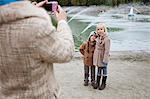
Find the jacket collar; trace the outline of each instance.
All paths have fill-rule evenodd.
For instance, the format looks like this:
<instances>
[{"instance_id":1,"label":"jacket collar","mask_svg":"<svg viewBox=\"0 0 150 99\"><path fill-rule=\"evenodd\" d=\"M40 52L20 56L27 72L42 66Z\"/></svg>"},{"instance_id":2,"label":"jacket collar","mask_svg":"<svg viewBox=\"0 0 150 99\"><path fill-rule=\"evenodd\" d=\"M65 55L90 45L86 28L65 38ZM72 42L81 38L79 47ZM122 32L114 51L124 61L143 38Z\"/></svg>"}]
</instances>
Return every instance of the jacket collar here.
<instances>
[{"instance_id":1,"label":"jacket collar","mask_svg":"<svg viewBox=\"0 0 150 99\"><path fill-rule=\"evenodd\" d=\"M32 17L38 17L49 19L47 13L43 8L37 7L31 4L30 1L18 1L20 2L15 2L1 6L0 7L0 24L6 23L14 21L21 19Z\"/></svg>"}]
</instances>

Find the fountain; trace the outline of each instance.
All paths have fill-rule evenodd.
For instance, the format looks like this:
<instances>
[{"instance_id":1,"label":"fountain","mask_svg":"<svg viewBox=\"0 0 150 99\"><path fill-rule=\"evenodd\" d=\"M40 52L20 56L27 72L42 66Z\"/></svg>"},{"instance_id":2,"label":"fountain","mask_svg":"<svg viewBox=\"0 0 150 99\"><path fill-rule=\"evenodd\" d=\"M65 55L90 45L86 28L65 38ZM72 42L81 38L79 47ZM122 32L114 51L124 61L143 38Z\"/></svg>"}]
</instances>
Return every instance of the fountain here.
<instances>
[{"instance_id":1,"label":"fountain","mask_svg":"<svg viewBox=\"0 0 150 99\"><path fill-rule=\"evenodd\" d=\"M129 19L133 20L135 15L136 15L134 12L135 9L136 13L140 14L140 11L135 8L132 6L131 5L130 12L128 14L128 19L131 20Z\"/></svg>"},{"instance_id":2,"label":"fountain","mask_svg":"<svg viewBox=\"0 0 150 99\"><path fill-rule=\"evenodd\" d=\"M87 11L88 11L89 8L87 8L83 10L74 15L68 22L68 23L72 21L74 18L83 13Z\"/></svg>"},{"instance_id":3,"label":"fountain","mask_svg":"<svg viewBox=\"0 0 150 99\"><path fill-rule=\"evenodd\" d=\"M133 12L133 8L134 10L133 6L132 6L128 15L130 17L134 16L135 14Z\"/></svg>"},{"instance_id":4,"label":"fountain","mask_svg":"<svg viewBox=\"0 0 150 99\"><path fill-rule=\"evenodd\" d=\"M73 29L73 35L75 39L76 50L78 50L79 46L86 40L90 32L94 30L93 26L94 26L99 22L105 22L109 28L109 34L112 40L112 45L111 50L114 51L118 51L123 50L121 51L132 50L150 50L150 39L149 41L150 35L149 31L150 25L150 23L148 22L142 22L138 21L132 22L126 19L126 17L118 18L114 18L112 17L113 13L110 12L112 11L108 11L104 13L97 15L97 13L94 14L97 16L95 16L87 15L90 13L85 14L86 10L90 11L93 14L93 10L90 10L90 8L82 11L79 10L79 12L75 11L75 13L71 13L70 16L74 17L70 19L70 25ZM146 18L148 21L150 18L150 16L148 15L136 15L136 18ZM134 7L129 9L131 10L129 14L136 14L135 8ZM121 16L126 16L128 15L117 13L118 14ZM111 30L115 28L116 30ZM120 29L122 30L118 30L118 28ZM118 8L117 10L119 10ZM134 16L135 18L135 15ZM73 20L74 19L76 20Z\"/></svg>"},{"instance_id":5,"label":"fountain","mask_svg":"<svg viewBox=\"0 0 150 99\"><path fill-rule=\"evenodd\" d=\"M78 8L75 8L67 12L67 14L69 14L73 12L78 10L79 8L80 10L80 7L76 7ZM68 8L67 10L69 10Z\"/></svg>"},{"instance_id":6,"label":"fountain","mask_svg":"<svg viewBox=\"0 0 150 99\"><path fill-rule=\"evenodd\" d=\"M80 34L80 35L84 33L86 31L91 27L97 23L101 21L99 21L100 17L106 16L104 15L108 13L106 12L101 15L99 13L97 18L93 18L95 19L85 28L84 29Z\"/></svg>"}]
</instances>

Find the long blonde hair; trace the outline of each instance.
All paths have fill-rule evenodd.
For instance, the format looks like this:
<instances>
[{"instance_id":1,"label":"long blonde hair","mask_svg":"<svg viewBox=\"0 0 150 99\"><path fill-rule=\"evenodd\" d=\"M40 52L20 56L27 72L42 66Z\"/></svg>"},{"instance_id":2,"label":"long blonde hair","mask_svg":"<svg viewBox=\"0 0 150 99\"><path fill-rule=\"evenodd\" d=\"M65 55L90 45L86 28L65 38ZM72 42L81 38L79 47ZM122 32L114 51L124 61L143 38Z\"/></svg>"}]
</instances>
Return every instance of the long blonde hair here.
<instances>
[{"instance_id":1,"label":"long blonde hair","mask_svg":"<svg viewBox=\"0 0 150 99\"><path fill-rule=\"evenodd\" d=\"M104 23L99 23L96 28L100 27L98 26L103 26L104 27L104 31L107 35L108 34L106 24Z\"/></svg>"}]
</instances>

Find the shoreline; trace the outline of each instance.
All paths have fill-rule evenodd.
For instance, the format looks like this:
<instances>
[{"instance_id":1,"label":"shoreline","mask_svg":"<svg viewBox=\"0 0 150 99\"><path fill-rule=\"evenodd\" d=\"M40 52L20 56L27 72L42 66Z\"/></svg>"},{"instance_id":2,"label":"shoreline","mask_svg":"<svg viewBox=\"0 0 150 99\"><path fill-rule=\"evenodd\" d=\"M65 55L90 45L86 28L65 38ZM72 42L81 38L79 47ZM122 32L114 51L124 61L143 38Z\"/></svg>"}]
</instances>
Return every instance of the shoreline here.
<instances>
[{"instance_id":1,"label":"shoreline","mask_svg":"<svg viewBox=\"0 0 150 99\"><path fill-rule=\"evenodd\" d=\"M110 51L110 60L118 59L123 60L143 60L150 61L149 58L150 60L150 51ZM83 56L79 53L81 52L74 52L73 59L81 59Z\"/></svg>"},{"instance_id":2,"label":"shoreline","mask_svg":"<svg viewBox=\"0 0 150 99\"><path fill-rule=\"evenodd\" d=\"M113 13L128 14L131 6L133 5L136 10L136 12L137 14L146 15L150 15L150 5L142 5L137 3L133 4L135 3L131 4L121 4L118 6L113 6L115 7L104 5L98 5L84 6L64 6L63 8L68 11L69 9L70 8L75 9L80 8L80 10L76 10L71 12L76 13L85 9L85 8L89 8L92 10L89 10L91 11L84 13L88 15L93 15L94 13L94 15L98 13L101 13L113 10ZM138 9L139 12L137 12Z\"/></svg>"},{"instance_id":3,"label":"shoreline","mask_svg":"<svg viewBox=\"0 0 150 99\"><path fill-rule=\"evenodd\" d=\"M143 51L150 50L150 46L149 48L150 43L148 37L149 37L149 33L147 29L149 28L150 17L148 15L150 15L150 13L147 15L141 14L136 14L134 19L132 20L128 19L128 14L130 10L130 6L126 4L127 5L121 5L118 7L110 8L112 7L104 6L91 6L87 7L83 6L79 6L75 7L75 6L66 8L68 9L68 16L73 17L73 19L75 19L70 25L73 32L76 49L78 52L78 47L81 45L82 41L84 42L87 38L89 33L94 30L95 27L98 22L104 22L112 31L110 31L110 38L111 38L113 42L112 43L113 45L112 50L120 50L119 48L121 48L121 50L145 50ZM150 12L150 7L148 6L144 6L136 5L138 6L133 6L137 9L143 11ZM79 40L78 35L81 35L81 37L83 40ZM80 24L81 22L81 26L80 27L76 24ZM120 31L116 30L118 29L123 29ZM115 31L112 30L116 29L115 30ZM80 29L75 29L78 28Z\"/></svg>"}]
</instances>

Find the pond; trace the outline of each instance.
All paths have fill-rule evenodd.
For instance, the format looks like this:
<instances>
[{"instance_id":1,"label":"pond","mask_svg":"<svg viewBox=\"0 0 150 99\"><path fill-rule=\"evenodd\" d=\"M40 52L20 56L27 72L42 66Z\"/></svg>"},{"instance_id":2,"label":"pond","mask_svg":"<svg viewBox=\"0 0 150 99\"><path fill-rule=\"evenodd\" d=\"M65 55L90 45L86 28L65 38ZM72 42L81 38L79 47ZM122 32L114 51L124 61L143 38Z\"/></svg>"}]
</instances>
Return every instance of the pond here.
<instances>
[{"instance_id":1,"label":"pond","mask_svg":"<svg viewBox=\"0 0 150 99\"><path fill-rule=\"evenodd\" d=\"M87 40L88 36L91 31L95 31L96 26L98 22L105 22L108 27L109 37L110 35L111 41L111 51L150 51L150 15L138 15L138 14L131 18L127 16L129 15L127 14L120 14L112 13L111 11L105 12L95 15L88 15L82 11L82 13L78 12L71 14L69 14L70 19L68 23L70 25L73 32L74 39L75 41L76 50L77 52L81 43ZM90 9L89 11L91 11ZM86 10L85 12L87 12ZM79 13L81 14L77 14ZM75 16L77 17L74 17ZM72 18L73 17L75 18Z\"/></svg>"}]
</instances>

